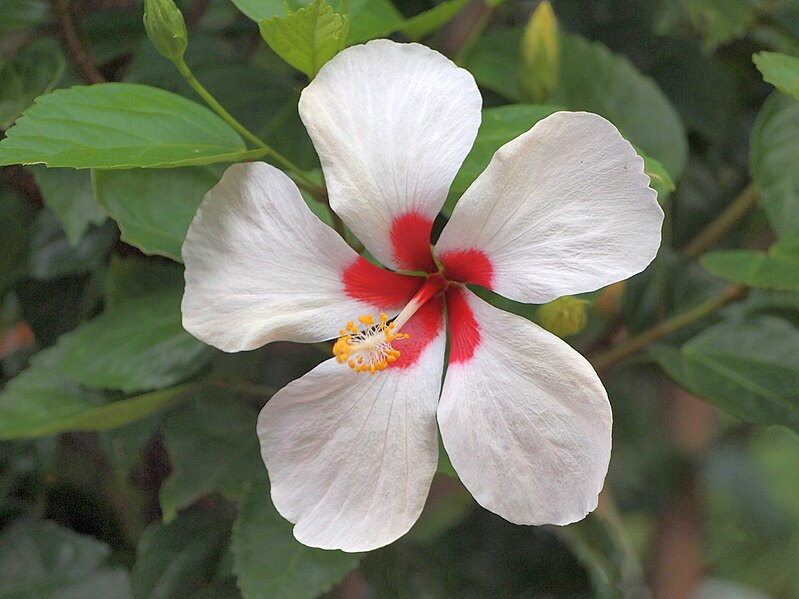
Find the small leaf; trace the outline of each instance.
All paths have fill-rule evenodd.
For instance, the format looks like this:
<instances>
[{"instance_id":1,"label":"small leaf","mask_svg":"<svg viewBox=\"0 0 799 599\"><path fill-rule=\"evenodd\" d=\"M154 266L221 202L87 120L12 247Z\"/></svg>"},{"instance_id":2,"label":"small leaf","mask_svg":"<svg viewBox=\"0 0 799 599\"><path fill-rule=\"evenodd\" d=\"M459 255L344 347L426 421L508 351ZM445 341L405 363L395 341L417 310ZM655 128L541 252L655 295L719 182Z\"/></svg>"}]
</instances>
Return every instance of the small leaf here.
<instances>
[{"instance_id":1,"label":"small leaf","mask_svg":"<svg viewBox=\"0 0 799 599\"><path fill-rule=\"evenodd\" d=\"M294 539L292 532L293 525L281 517L273 506L269 494L269 489L264 477L255 482L242 500L239 515L234 525L232 549L234 554L234 568L244 599L313 599L328 591L359 563L360 556L339 551L329 551L306 547Z\"/></svg>"},{"instance_id":2,"label":"small leaf","mask_svg":"<svg viewBox=\"0 0 799 599\"><path fill-rule=\"evenodd\" d=\"M729 281L752 287L790 291L799 291L799 229L772 246L768 252L745 250L718 251L705 254L700 261L703 267L712 274Z\"/></svg>"},{"instance_id":3,"label":"small leaf","mask_svg":"<svg viewBox=\"0 0 799 599\"><path fill-rule=\"evenodd\" d=\"M95 201L93 196L90 173L73 169L49 169L40 165L28 167L33 174L34 179L41 192L44 202L54 213L63 227L67 240L72 247L76 246L85 232L93 225L102 224L107 218L105 214Z\"/></svg>"},{"instance_id":4,"label":"small leaf","mask_svg":"<svg viewBox=\"0 0 799 599\"><path fill-rule=\"evenodd\" d=\"M52 167L97 168L169 167L236 161L261 155L261 150L247 152L243 142L236 132L210 110L181 96L157 88L131 83L107 83L59 90L40 97L6 133L6 138L0 141L0 165L41 163Z\"/></svg>"},{"instance_id":5,"label":"small leaf","mask_svg":"<svg viewBox=\"0 0 799 599\"><path fill-rule=\"evenodd\" d=\"M215 493L220 493L228 497L239 497L245 484L255 476L261 475L264 471L255 429L257 415L256 411L229 398L223 399L207 394L197 400L170 414L164 429L164 439L172 466L172 472L160 489L160 499L164 520L168 522L175 518L179 510L191 505L204 496Z\"/></svg>"},{"instance_id":6,"label":"small leaf","mask_svg":"<svg viewBox=\"0 0 799 599\"><path fill-rule=\"evenodd\" d=\"M270 47L287 62L311 78L315 77L321 67L343 48L346 40L348 25L347 18L333 11L332 7L323 0L316 0L312 4L284 17L274 16L259 23L261 35Z\"/></svg>"},{"instance_id":7,"label":"small leaf","mask_svg":"<svg viewBox=\"0 0 799 599\"><path fill-rule=\"evenodd\" d=\"M117 309L110 311L82 324L78 328L59 339L58 346L65 353L59 365L61 371L81 384L91 388L118 389L127 393L165 387L181 381L197 373L213 355L211 349L187 333L182 327L180 305L181 293L172 291L144 297L127 302Z\"/></svg>"},{"instance_id":8,"label":"small leaf","mask_svg":"<svg viewBox=\"0 0 799 599\"><path fill-rule=\"evenodd\" d=\"M197 510L182 514L169 524L157 522L150 525L142 534L137 547L137 556L131 575L134 592L139 599L177 599L190 596L197 596L205 584L212 580L220 558L230 534L230 521L221 514L210 510Z\"/></svg>"},{"instance_id":9,"label":"small leaf","mask_svg":"<svg viewBox=\"0 0 799 599\"><path fill-rule=\"evenodd\" d=\"M782 92L791 95L799 101L799 58L780 53L763 51L753 55L753 61L760 72L762 73L764 80L773 85Z\"/></svg>"},{"instance_id":10,"label":"small leaf","mask_svg":"<svg viewBox=\"0 0 799 599\"><path fill-rule=\"evenodd\" d=\"M43 38L32 43L3 65L0 61L0 130L8 128L21 113L31 105L36 97L49 91L60 81L65 72L66 62L56 40L49 38ZM1 13L6 8L0 8Z\"/></svg>"},{"instance_id":11,"label":"small leaf","mask_svg":"<svg viewBox=\"0 0 799 599\"><path fill-rule=\"evenodd\" d=\"M771 225L779 238L799 226L799 171L796 167L799 162L799 145L796 140L799 139L799 101L775 91L762 106L750 137L750 170L759 192L758 201L765 211Z\"/></svg>"},{"instance_id":12,"label":"small leaf","mask_svg":"<svg viewBox=\"0 0 799 599\"><path fill-rule=\"evenodd\" d=\"M334 11L342 15L348 11L350 20L347 40L349 44L359 43L382 36L388 32L397 30L405 21L403 16L389 0L334 0L331 4ZM257 22L277 16L281 17L287 14L285 7L290 11L295 11L311 4L316 0L237 0L231 0L247 17Z\"/></svg>"},{"instance_id":13,"label":"small leaf","mask_svg":"<svg viewBox=\"0 0 799 599\"><path fill-rule=\"evenodd\" d=\"M110 549L107 545L88 536L79 534L49 521L17 522L4 531L0 538L0 596L10 599L17 598L55 599L70 597L94 597L108 599L133 599L127 572L120 568L113 568L103 565L109 557Z\"/></svg>"},{"instance_id":14,"label":"small leaf","mask_svg":"<svg viewBox=\"0 0 799 599\"><path fill-rule=\"evenodd\" d=\"M799 431L799 329L787 321L770 316L756 316L740 322L735 321L716 324L690 340L678 350L662 345L650 350L658 364L683 387L742 420L756 424L781 424Z\"/></svg>"},{"instance_id":15,"label":"small leaf","mask_svg":"<svg viewBox=\"0 0 799 599\"><path fill-rule=\"evenodd\" d=\"M218 180L216 173L207 167L196 167L171 170L132 170L94 171L95 196L97 201L119 225L123 240L145 253L165 256L181 262L181 249L186 233L195 213L205 194Z\"/></svg>"}]
</instances>

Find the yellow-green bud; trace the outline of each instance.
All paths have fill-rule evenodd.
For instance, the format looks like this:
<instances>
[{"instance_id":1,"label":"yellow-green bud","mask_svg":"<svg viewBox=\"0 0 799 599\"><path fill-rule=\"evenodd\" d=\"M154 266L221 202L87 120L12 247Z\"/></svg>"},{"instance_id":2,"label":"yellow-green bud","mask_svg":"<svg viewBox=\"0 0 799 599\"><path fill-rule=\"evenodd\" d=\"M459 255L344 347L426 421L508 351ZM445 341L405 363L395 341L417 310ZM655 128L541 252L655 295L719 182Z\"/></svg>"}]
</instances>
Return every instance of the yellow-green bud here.
<instances>
[{"instance_id":1,"label":"yellow-green bud","mask_svg":"<svg viewBox=\"0 0 799 599\"><path fill-rule=\"evenodd\" d=\"M187 32L183 15L173 0L145 0L143 21L148 36L153 44L160 54L174 62L181 61L187 46Z\"/></svg>"},{"instance_id":2,"label":"yellow-green bud","mask_svg":"<svg viewBox=\"0 0 799 599\"><path fill-rule=\"evenodd\" d=\"M542 327L560 337L575 335L583 330L587 323L587 312L586 307L590 302L570 296L564 296L546 304L539 306L535 315L535 321Z\"/></svg>"},{"instance_id":3,"label":"yellow-green bud","mask_svg":"<svg viewBox=\"0 0 799 599\"><path fill-rule=\"evenodd\" d=\"M557 85L559 74L560 52L558 26L556 17L549 1L543 0L533 13L525 28L522 45L522 69L520 75L520 83L527 99L537 103L544 102Z\"/></svg>"}]
</instances>

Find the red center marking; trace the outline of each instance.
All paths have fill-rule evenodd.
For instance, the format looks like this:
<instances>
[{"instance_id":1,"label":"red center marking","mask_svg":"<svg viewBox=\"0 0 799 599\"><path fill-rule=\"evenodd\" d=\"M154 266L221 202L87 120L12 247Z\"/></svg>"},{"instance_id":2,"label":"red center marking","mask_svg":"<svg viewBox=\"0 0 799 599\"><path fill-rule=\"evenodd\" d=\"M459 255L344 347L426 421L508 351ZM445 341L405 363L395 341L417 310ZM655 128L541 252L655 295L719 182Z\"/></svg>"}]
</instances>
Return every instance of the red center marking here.
<instances>
[{"instance_id":1,"label":"red center marking","mask_svg":"<svg viewBox=\"0 0 799 599\"><path fill-rule=\"evenodd\" d=\"M444 274L448 280L480 285L490 289L493 281L494 270L491 262L483 251L475 249L455 250L442 253L438 258L444 266Z\"/></svg>"},{"instance_id":2,"label":"red center marking","mask_svg":"<svg viewBox=\"0 0 799 599\"><path fill-rule=\"evenodd\" d=\"M430 239L433 221L429 218L418 213L411 212L395 218L392 223L390 236L394 257L399 268L403 270L418 270L430 273L437 271L430 248Z\"/></svg>"},{"instance_id":3,"label":"red center marking","mask_svg":"<svg viewBox=\"0 0 799 599\"><path fill-rule=\"evenodd\" d=\"M427 346L436 338L443 328L444 324L443 315L443 303L441 298L437 296L427 301L402 328L401 332L409 334L409 338L395 341L393 347L401 352L397 361L389 365L389 368L407 369L415 364Z\"/></svg>"},{"instance_id":4,"label":"red center marking","mask_svg":"<svg viewBox=\"0 0 799 599\"><path fill-rule=\"evenodd\" d=\"M359 256L342 274L342 280L344 284L346 294L350 297L370 305L379 310L386 310L401 309L423 285L424 278L402 275L385 270L376 266Z\"/></svg>"},{"instance_id":5,"label":"red center marking","mask_svg":"<svg viewBox=\"0 0 799 599\"><path fill-rule=\"evenodd\" d=\"M481 340L480 327L468 302L467 292L463 287L456 285L451 285L446 292L447 308L447 316L449 325L450 341L450 347L449 364L455 364L469 361L472 357Z\"/></svg>"}]
</instances>

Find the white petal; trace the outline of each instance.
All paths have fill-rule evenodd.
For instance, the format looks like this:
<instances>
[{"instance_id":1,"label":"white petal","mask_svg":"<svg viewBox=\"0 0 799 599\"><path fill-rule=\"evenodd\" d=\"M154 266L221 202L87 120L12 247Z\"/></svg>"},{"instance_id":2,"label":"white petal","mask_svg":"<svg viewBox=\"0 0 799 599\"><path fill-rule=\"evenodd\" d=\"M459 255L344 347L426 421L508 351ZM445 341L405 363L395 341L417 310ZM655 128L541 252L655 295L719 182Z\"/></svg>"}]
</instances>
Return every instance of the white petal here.
<instances>
[{"instance_id":1,"label":"white petal","mask_svg":"<svg viewBox=\"0 0 799 599\"><path fill-rule=\"evenodd\" d=\"M591 291L638 273L650 263L658 251L663 214L639 156L612 124L595 114L558 112L538 122L531 130L501 147L485 170L461 197L434 250L453 278L484 285L511 299L541 304L561 296Z\"/></svg>"},{"instance_id":2,"label":"white petal","mask_svg":"<svg viewBox=\"0 0 799 599\"><path fill-rule=\"evenodd\" d=\"M347 272L357 268L360 282L368 285L378 269L366 263L335 232L320 221L305 204L295 184L279 170L265 163L243 163L228 167L219 183L207 193L192 222L182 249L186 283L182 306L184 328L196 337L225 351L249 350L275 340L310 342L333 338L347 321L369 310L400 308L412 289L396 293L385 301L394 305L375 306L366 298L359 300L345 282ZM384 273L389 284L403 286L404 279L391 273Z\"/></svg>"},{"instance_id":3,"label":"white petal","mask_svg":"<svg viewBox=\"0 0 799 599\"><path fill-rule=\"evenodd\" d=\"M308 546L355 552L372 550L392 542L407 532L421 513L437 466L438 448L435 415L443 366L445 337L439 302L438 330L412 364L399 367L404 356L386 370L374 374L358 373L344 365L328 360L278 392L266 405L259 416L258 427L262 456L269 473L273 504L284 517L295 523L294 536Z\"/></svg>"},{"instance_id":4,"label":"white petal","mask_svg":"<svg viewBox=\"0 0 799 599\"><path fill-rule=\"evenodd\" d=\"M525 319L493 307L465 289L448 292L449 325L454 344L458 341L462 351L451 355L438 410L438 418L444 446L462 482L483 507L516 524L567 524L581 519L596 507L610 458L612 415L605 390L590 364L566 343ZM473 353L463 350L464 339L457 339L464 332L473 343Z\"/></svg>"},{"instance_id":5,"label":"white petal","mask_svg":"<svg viewBox=\"0 0 799 599\"><path fill-rule=\"evenodd\" d=\"M411 269L427 267L421 261L431 262L429 247L430 225L443 205L452 181L474 141L481 118L481 98L473 77L441 54L419 44L401 44L386 40L376 40L343 51L323 67L315 79L302 93L299 105L300 115L319 154L329 192L331 205L375 257L391 268Z\"/></svg>"}]
</instances>

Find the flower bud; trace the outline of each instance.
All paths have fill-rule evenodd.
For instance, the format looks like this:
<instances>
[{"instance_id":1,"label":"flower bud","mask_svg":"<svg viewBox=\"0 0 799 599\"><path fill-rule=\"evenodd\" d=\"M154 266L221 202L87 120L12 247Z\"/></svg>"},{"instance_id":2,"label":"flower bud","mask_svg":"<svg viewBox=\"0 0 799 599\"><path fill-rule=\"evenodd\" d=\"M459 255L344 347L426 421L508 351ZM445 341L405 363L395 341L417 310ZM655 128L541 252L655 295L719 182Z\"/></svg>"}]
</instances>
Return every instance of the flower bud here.
<instances>
[{"instance_id":1,"label":"flower bud","mask_svg":"<svg viewBox=\"0 0 799 599\"><path fill-rule=\"evenodd\" d=\"M537 103L544 102L555 88L559 77L560 59L559 37L557 20L549 0L543 0L533 13L525 28L522 44L522 70L520 74L520 83L527 99Z\"/></svg>"},{"instance_id":2,"label":"flower bud","mask_svg":"<svg viewBox=\"0 0 799 599\"><path fill-rule=\"evenodd\" d=\"M583 330L587 323L587 314L586 307L589 301L569 296L564 296L546 304L539 306L535 315L535 321L542 327L560 337L575 335Z\"/></svg>"},{"instance_id":3,"label":"flower bud","mask_svg":"<svg viewBox=\"0 0 799 599\"><path fill-rule=\"evenodd\" d=\"M143 21L148 36L153 44L160 54L174 62L181 61L187 45L187 32L183 16L173 0L145 0Z\"/></svg>"}]
</instances>

